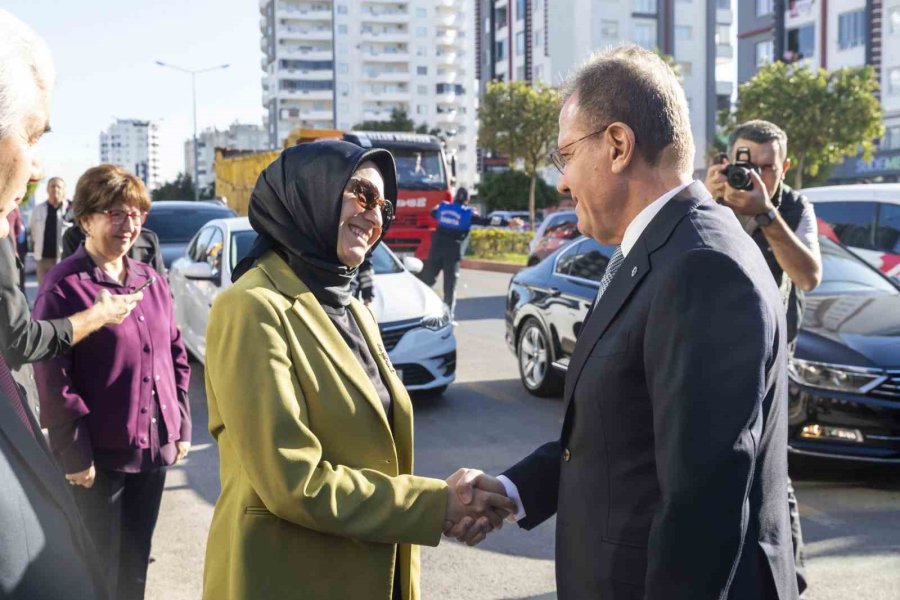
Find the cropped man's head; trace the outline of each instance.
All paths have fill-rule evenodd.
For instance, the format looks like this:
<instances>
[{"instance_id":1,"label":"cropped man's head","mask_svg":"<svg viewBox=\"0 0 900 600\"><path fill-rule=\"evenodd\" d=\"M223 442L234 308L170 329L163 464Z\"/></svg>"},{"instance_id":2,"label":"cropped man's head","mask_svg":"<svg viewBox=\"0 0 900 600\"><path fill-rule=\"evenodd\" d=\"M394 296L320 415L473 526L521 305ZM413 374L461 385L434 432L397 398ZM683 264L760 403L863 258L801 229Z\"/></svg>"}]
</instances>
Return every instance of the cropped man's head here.
<instances>
[{"instance_id":1,"label":"cropped man's head","mask_svg":"<svg viewBox=\"0 0 900 600\"><path fill-rule=\"evenodd\" d=\"M31 29L7 11L0 9L0 238L9 234L6 217L24 196L29 182L38 182L41 177L41 166L37 150L37 144L42 135L49 129L49 102L55 76L55 72L48 48L41 38Z\"/></svg>"}]
</instances>

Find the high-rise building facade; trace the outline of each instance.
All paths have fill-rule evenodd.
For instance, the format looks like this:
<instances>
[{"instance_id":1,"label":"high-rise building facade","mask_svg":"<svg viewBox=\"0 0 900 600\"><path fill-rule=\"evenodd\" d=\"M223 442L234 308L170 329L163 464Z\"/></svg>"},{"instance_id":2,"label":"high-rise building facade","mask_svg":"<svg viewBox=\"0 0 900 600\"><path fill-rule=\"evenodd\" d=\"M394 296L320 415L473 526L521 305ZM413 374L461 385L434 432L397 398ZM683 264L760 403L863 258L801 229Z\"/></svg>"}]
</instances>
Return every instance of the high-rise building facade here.
<instances>
[{"instance_id":1,"label":"high-rise building facade","mask_svg":"<svg viewBox=\"0 0 900 600\"><path fill-rule=\"evenodd\" d=\"M268 133L265 128L258 125L234 123L225 130L209 128L198 134L198 146L199 156L197 178L201 189L206 188L213 184L215 180L214 166L216 149L255 151L270 149ZM185 155L184 160L185 168L184 172L192 177L194 173L194 158L193 139L185 141L184 148Z\"/></svg>"},{"instance_id":2,"label":"high-rise building facade","mask_svg":"<svg viewBox=\"0 0 900 600\"><path fill-rule=\"evenodd\" d=\"M425 124L431 129L439 129L449 152L456 159L458 183L471 186L475 181L476 99L477 93L471 49L473 37L472 0L260 0L262 40L263 100L270 146L278 147L295 127L350 129L363 121L388 120L393 110L404 110L416 125Z\"/></svg>"},{"instance_id":3,"label":"high-rise building facade","mask_svg":"<svg viewBox=\"0 0 900 600\"><path fill-rule=\"evenodd\" d=\"M760 67L774 60L798 61L812 68L823 68L830 71L846 67L872 65L881 84L880 99L884 113L885 134L872 162L866 162L860 157L851 157L832 171L830 182L845 183L863 180L872 181L900 181L900 0L808 0L788 2L784 0L755 0L751 2L739 2L738 23L738 81L743 82L753 77Z\"/></svg>"},{"instance_id":4,"label":"high-rise building facade","mask_svg":"<svg viewBox=\"0 0 900 600\"><path fill-rule=\"evenodd\" d=\"M152 190L159 188L161 184L161 177L159 153L159 137L157 124L151 121L131 119L117 119L106 131L100 133L100 162L118 165L130 171L142 179L147 187Z\"/></svg>"},{"instance_id":5,"label":"high-rise building facade","mask_svg":"<svg viewBox=\"0 0 900 600\"><path fill-rule=\"evenodd\" d=\"M479 35L477 50L477 74L483 88L490 80L523 80L557 86L595 51L625 43L633 43L671 55L679 65L690 108L694 137L697 148L695 166L699 172L707 165L708 142L716 136L716 112L729 104L734 87L731 0L475 0Z\"/></svg>"}]
</instances>

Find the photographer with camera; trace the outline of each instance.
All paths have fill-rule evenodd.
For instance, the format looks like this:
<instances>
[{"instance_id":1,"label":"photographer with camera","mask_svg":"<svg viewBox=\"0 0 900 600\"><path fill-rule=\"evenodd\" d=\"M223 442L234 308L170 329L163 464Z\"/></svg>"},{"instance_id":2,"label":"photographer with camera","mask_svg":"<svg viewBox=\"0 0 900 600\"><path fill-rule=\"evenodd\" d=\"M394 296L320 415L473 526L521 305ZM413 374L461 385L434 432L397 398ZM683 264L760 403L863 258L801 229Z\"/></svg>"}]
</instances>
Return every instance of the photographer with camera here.
<instances>
[{"instance_id":1,"label":"photographer with camera","mask_svg":"<svg viewBox=\"0 0 900 600\"><path fill-rule=\"evenodd\" d=\"M813 290L821 282L822 266L815 213L810 201L784 183L784 178L791 165L787 155L787 135L781 128L767 121L752 120L739 125L729 137L729 156L724 156L707 170L706 186L716 200L732 209L746 231L758 245L782 293L787 315L787 343L792 352L801 321L803 305L803 293ZM795 494L790 481L788 487L792 535L795 553L798 587L801 594L807 586L802 551L802 536Z\"/></svg>"}]
</instances>

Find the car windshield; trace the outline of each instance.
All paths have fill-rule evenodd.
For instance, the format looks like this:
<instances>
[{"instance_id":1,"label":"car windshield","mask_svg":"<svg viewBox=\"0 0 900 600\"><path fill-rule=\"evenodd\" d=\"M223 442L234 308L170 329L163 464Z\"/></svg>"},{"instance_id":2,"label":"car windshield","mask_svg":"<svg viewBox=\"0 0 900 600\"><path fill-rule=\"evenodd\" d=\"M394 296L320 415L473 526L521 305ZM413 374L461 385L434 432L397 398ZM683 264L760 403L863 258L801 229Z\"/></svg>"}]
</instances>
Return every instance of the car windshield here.
<instances>
[{"instance_id":1,"label":"car windshield","mask_svg":"<svg viewBox=\"0 0 900 600\"><path fill-rule=\"evenodd\" d=\"M232 233L230 248L230 262L232 271L237 265L249 252L257 236L255 230L246 230Z\"/></svg>"},{"instance_id":2,"label":"car windshield","mask_svg":"<svg viewBox=\"0 0 900 600\"><path fill-rule=\"evenodd\" d=\"M400 148L391 148L390 150L395 159L397 171L399 188L411 190L443 190L448 188L447 179L442 158L440 152L436 150L416 150Z\"/></svg>"},{"instance_id":3,"label":"car windshield","mask_svg":"<svg viewBox=\"0 0 900 600\"><path fill-rule=\"evenodd\" d=\"M385 248L383 244L379 243L372 252L371 261L375 275L388 274L402 272L403 269L394 258L389 251Z\"/></svg>"},{"instance_id":4,"label":"car windshield","mask_svg":"<svg viewBox=\"0 0 900 600\"><path fill-rule=\"evenodd\" d=\"M823 236L819 236L823 266L823 276L821 284L810 295L860 294L897 295L900 291L875 269L840 245Z\"/></svg>"},{"instance_id":5,"label":"car windshield","mask_svg":"<svg viewBox=\"0 0 900 600\"><path fill-rule=\"evenodd\" d=\"M208 222L213 219L234 217L234 213L230 209L211 206L203 206L180 208L166 208L163 202L152 205L145 227L156 233L159 238L160 243L188 243L195 234Z\"/></svg>"}]
</instances>

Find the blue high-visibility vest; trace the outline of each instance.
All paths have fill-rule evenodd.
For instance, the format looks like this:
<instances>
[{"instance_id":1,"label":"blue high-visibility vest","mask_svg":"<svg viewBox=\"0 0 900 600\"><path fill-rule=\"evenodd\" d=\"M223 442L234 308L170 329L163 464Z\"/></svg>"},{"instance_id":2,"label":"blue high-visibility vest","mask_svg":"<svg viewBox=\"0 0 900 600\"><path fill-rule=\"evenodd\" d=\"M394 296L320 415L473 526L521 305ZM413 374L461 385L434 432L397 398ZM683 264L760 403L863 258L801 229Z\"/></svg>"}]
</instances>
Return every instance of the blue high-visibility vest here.
<instances>
[{"instance_id":1,"label":"blue high-visibility vest","mask_svg":"<svg viewBox=\"0 0 900 600\"><path fill-rule=\"evenodd\" d=\"M473 212L471 207L452 203L444 202L437 207L435 218L437 219L439 228L455 232L467 232L471 229Z\"/></svg>"}]
</instances>

